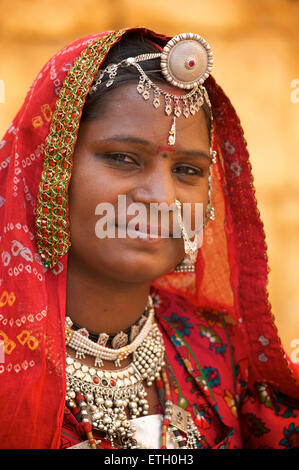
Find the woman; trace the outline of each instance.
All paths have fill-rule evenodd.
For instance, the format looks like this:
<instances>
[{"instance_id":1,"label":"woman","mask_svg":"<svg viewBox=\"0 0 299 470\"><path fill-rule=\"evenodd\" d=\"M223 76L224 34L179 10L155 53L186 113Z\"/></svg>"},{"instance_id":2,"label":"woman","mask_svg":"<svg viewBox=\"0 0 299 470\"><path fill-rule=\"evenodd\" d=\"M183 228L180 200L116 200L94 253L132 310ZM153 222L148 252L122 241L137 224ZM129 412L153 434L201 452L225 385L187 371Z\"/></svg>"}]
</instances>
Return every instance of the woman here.
<instances>
[{"instance_id":1,"label":"woman","mask_svg":"<svg viewBox=\"0 0 299 470\"><path fill-rule=\"evenodd\" d=\"M228 99L209 74L212 58L208 44L196 36L181 36L171 43L168 38L140 28L90 36L63 49L47 63L29 90L23 106L3 139L0 152L1 222L1 337L4 341L5 361L1 366L1 448L65 448L78 445L89 448L175 448L299 448L299 369L288 360L280 345L267 297L267 262L264 235L255 200L247 151L239 121ZM120 195L126 197L123 210L134 204L148 208L153 204L175 205L168 222L180 221L181 238L170 231L166 238L159 232L151 237L151 226L134 225L135 236L102 236L109 229L126 230L134 214L127 211L124 220L118 211ZM204 224L203 241L197 253L199 233L193 240L179 214L183 203L203 204ZM110 213L102 224L100 203L106 203L117 212L115 220ZM196 257L194 269L189 262ZM196 219L192 208L192 225Z\"/></svg>"}]
</instances>

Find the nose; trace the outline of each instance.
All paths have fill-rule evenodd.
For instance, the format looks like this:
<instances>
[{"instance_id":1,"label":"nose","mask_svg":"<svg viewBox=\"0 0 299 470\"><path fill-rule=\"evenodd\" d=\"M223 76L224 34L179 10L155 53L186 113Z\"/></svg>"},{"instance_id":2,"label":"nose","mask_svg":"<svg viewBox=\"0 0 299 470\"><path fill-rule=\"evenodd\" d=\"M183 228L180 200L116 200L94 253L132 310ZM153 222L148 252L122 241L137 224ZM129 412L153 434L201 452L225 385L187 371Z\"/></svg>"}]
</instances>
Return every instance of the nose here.
<instances>
[{"instance_id":1,"label":"nose","mask_svg":"<svg viewBox=\"0 0 299 470\"><path fill-rule=\"evenodd\" d=\"M135 187L131 192L132 201L145 204L154 203L160 204L161 203L166 203L169 205L173 204L176 198L176 191L175 184L171 170L165 162L158 163L152 169L140 175L140 179L137 183Z\"/></svg>"}]
</instances>

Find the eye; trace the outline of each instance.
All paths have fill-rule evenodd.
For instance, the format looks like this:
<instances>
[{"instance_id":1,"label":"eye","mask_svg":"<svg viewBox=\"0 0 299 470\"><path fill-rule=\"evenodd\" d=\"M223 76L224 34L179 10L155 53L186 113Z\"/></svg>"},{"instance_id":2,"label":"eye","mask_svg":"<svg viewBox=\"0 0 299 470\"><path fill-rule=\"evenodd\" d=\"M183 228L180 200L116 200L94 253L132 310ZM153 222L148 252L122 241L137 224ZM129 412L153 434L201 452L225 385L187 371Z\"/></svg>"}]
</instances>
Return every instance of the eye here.
<instances>
[{"instance_id":1,"label":"eye","mask_svg":"<svg viewBox=\"0 0 299 470\"><path fill-rule=\"evenodd\" d=\"M187 165L181 165L179 166L178 166L173 169L173 173L175 173L184 176L184 175L191 176L198 176L202 177L204 176L204 172L201 168L197 168Z\"/></svg>"},{"instance_id":2,"label":"eye","mask_svg":"<svg viewBox=\"0 0 299 470\"><path fill-rule=\"evenodd\" d=\"M106 160L110 160L113 163L127 165L132 165L136 164L136 162L133 157L127 154L123 153L114 153L110 154L104 154L100 156Z\"/></svg>"}]
</instances>

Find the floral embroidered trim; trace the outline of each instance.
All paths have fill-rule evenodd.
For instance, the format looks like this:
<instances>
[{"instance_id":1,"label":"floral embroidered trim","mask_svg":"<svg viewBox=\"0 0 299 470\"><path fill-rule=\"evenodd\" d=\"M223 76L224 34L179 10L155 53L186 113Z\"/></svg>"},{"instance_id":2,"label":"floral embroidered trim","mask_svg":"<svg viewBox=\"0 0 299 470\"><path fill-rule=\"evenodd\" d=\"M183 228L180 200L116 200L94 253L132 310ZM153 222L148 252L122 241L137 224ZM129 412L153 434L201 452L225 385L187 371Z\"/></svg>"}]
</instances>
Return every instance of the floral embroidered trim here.
<instances>
[{"instance_id":1,"label":"floral embroidered trim","mask_svg":"<svg viewBox=\"0 0 299 470\"><path fill-rule=\"evenodd\" d=\"M52 269L57 263L59 258L67 253L71 244L70 237L68 210L68 187L72 172L72 159L78 132L82 110L85 100L95 76L108 51L119 38L123 35L126 30L120 30L109 34L96 40L83 51L70 70L65 80L56 103L56 108L51 121L50 130L46 140L43 168L39 185L35 224L38 249L45 266Z\"/></svg>"}]
</instances>

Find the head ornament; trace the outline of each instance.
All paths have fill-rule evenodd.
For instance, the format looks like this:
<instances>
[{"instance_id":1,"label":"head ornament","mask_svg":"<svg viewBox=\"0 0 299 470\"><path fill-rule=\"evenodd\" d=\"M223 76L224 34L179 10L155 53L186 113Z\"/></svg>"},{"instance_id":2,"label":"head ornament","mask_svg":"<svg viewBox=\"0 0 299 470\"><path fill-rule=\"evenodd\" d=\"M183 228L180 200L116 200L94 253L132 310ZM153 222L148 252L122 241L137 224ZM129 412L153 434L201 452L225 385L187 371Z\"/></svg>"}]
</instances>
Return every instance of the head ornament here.
<instances>
[{"instance_id":1,"label":"head ornament","mask_svg":"<svg viewBox=\"0 0 299 470\"><path fill-rule=\"evenodd\" d=\"M177 117L182 115L186 118L198 112L204 101L210 106L209 98L203 84L209 75L212 68L213 56L210 46L201 36L193 33L183 33L172 38L165 46L161 52L141 54L135 57L129 57L116 64L109 64L105 69L100 71L91 88L90 94L94 93L107 75L106 87L112 86L120 68L127 67L135 67L139 73L139 82L137 86L137 91L145 100L149 100L151 90L153 90L153 107L158 108L161 103L161 94L164 98L165 113ZM145 61L151 60L160 58L160 63L161 71L165 79L171 85L188 91L183 96L174 95L161 89L158 85L151 80L140 64Z\"/></svg>"}]
</instances>

